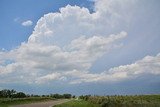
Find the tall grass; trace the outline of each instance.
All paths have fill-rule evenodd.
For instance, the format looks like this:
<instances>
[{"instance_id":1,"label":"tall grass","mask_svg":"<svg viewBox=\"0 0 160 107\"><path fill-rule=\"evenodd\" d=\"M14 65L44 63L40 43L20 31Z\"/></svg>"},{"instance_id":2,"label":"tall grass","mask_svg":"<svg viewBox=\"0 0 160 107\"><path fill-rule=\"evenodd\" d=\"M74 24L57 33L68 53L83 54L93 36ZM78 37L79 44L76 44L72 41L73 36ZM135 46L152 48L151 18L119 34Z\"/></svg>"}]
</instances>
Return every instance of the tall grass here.
<instances>
[{"instance_id":1,"label":"tall grass","mask_svg":"<svg viewBox=\"0 0 160 107\"><path fill-rule=\"evenodd\" d=\"M98 104L102 107L160 107L160 95L137 95L139 96L135 95L137 96L91 96L86 100L94 104Z\"/></svg>"}]
</instances>

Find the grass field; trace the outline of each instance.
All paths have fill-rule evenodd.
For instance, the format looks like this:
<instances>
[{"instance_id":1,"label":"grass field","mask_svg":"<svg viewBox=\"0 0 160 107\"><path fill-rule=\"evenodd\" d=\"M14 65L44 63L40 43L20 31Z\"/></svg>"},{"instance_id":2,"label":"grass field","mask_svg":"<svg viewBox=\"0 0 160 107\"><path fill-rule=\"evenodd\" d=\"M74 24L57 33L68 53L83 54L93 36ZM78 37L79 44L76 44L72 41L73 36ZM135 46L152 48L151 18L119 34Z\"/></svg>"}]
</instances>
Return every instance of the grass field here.
<instances>
[{"instance_id":1,"label":"grass field","mask_svg":"<svg viewBox=\"0 0 160 107\"><path fill-rule=\"evenodd\" d=\"M79 100L73 100L69 102L55 106L53 107L160 107L160 95L139 95L135 96L83 96L83 98Z\"/></svg>"},{"instance_id":2,"label":"grass field","mask_svg":"<svg viewBox=\"0 0 160 107\"><path fill-rule=\"evenodd\" d=\"M24 104L38 102L47 101L52 100L54 100L48 97L32 97L30 98L13 98L15 99L7 98L0 98L0 107L8 107L9 105L13 105Z\"/></svg>"},{"instance_id":3,"label":"grass field","mask_svg":"<svg viewBox=\"0 0 160 107\"><path fill-rule=\"evenodd\" d=\"M102 107L160 107L160 95L139 95L135 96L92 96L87 99L87 101L92 103L94 104L98 104Z\"/></svg>"},{"instance_id":4,"label":"grass field","mask_svg":"<svg viewBox=\"0 0 160 107\"><path fill-rule=\"evenodd\" d=\"M93 104L87 101L81 100L72 100L72 101L58 105L52 107L101 107L97 104Z\"/></svg>"}]
</instances>

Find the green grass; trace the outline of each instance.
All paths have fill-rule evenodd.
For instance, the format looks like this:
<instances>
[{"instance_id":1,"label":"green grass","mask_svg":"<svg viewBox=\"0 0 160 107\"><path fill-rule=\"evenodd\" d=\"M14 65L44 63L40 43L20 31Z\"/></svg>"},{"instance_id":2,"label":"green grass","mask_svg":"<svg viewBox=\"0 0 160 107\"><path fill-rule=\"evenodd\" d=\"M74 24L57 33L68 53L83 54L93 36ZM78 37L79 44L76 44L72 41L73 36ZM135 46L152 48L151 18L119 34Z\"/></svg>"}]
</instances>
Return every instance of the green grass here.
<instances>
[{"instance_id":1,"label":"green grass","mask_svg":"<svg viewBox=\"0 0 160 107\"><path fill-rule=\"evenodd\" d=\"M91 96L85 97L84 95L83 100L73 100L69 102L55 106L53 107L160 107L160 95L140 95L136 96Z\"/></svg>"},{"instance_id":2,"label":"green grass","mask_svg":"<svg viewBox=\"0 0 160 107\"><path fill-rule=\"evenodd\" d=\"M0 104L0 107L8 107L8 105L4 104Z\"/></svg>"},{"instance_id":3,"label":"green grass","mask_svg":"<svg viewBox=\"0 0 160 107\"><path fill-rule=\"evenodd\" d=\"M15 99L7 98L0 98L0 107L7 107L11 105L25 104L37 102L40 102L52 100L51 98L45 97L33 97L29 98L13 98Z\"/></svg>"},{"instance_id":4,"label":"green grass","mask_svg":"<svg viewBox=\"0 0 160 107\"><path fill-rule=\"evenodd\" d=\"M100 107L160 107L160 95L139 95L137 96L93 96L89 97L87 101L88 101L94 104L98 104L102 106Z\"/></svg>"},{"instance_id":5,"label":"green grass","mask_svg":"<svg viewBox=\"0 0 160 107\"><path fill-rule=\"evenodd\" d=\"M74 100L61 104L54 106L52 107L101 107L99 105L90 103L90 102L82 100Z\"/></svg>"}]
</instances>

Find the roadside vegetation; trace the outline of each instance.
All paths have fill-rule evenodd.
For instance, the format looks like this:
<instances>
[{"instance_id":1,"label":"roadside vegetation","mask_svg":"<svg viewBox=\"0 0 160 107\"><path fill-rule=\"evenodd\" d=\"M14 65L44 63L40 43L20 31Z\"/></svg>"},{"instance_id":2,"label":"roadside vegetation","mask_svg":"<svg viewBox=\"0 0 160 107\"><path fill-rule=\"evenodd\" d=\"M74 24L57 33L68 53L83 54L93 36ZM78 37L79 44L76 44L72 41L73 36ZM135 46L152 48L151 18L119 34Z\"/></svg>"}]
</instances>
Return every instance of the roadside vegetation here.
<instances>
[{"instance_id":1,"label":"roadside vegetation","mask_svg":"<svg viewBox=\"0 0 160 107\"><path fill-rule=\"evenodd\" d=\"M75 96L70 95L72 94L58 94L42 95L36 95L30 94L32 95L26 94L23 92L18 92L14 90L3 89L5 90L1 90L0 93L0 107L7 107L11 105L25 104L30 103L40 102L52 100L61 99L69 99L73 97L74 98Z\"/></svg>"},{"instance_id":2,"label":"roadside vegetation","mask_svg":"<svg viewBox=\"0 0 160 107\"><path fill-rule=\"evenodd\" d=\"M14 99L8 98L1 98L0 101L0 107L8 107L9 105L13 105L24 104L31 103L40 102L52 100L52 98L46 97L30 97L26 98L12 98Z\"/></svg>"},{"instance_id":3,"label":"roadside vegetation","mask_svg":"<svg viewBox=\"0 0 160 107\"><path fill-rule=\"evenodd\" d=\"M132 95L128 96L116 96L118 95L112 96L95 96L87 95L83 96L84 95L80 96L79 95L79 100L73 100L73 101L62 104L55 106L53 107L160 107L160 95L138 95L130 96Z\"/></svg>"},{"instance_id":4,"label":"roadside vegetation","mask_svg":"<svg viewBox=\"0 0 160 107\"><path fill-rule=\"evenodd\" d=\"M5 89L0 91L0 107L7 107L11 105L25 104L28 103L40 102L52 100L61 99L71 99L72 97L72 100L68 102L54 106L55 107L160 107L160 95L128 95L124 96L120 95L108 96L100 96L82 95L78 97L75 96L70 94L59 94L41 95L26 94L23 92L18 92L14 90L9 90Z\"/></svg>"},{"instance_id":5,"label":"roadside vegetation","mask_svg":"<svg viewBox=\"0 0 160 107\"><path fill-rule=\"evenodd\" d=\"M61 104L54 106L52 107L101 107L97 104L94 104L84 100L72 100L72 101Z\"/></svg>"}]
</instances>

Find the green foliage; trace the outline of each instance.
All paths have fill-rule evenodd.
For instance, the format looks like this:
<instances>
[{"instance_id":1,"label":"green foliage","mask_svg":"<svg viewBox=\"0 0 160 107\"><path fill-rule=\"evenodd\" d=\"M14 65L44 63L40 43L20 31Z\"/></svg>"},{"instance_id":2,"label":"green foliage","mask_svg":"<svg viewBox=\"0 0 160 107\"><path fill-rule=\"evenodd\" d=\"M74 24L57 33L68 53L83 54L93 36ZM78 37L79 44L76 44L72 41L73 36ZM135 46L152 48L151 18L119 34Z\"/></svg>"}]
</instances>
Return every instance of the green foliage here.
<instances>
[{"instance_id":1,"label":"green foliage","mask_svg":"<svg viewBox=\"0 0 160 107\"><path fill-rule=\"evenodd\" d=\"M49 100L58 99L64 98L68 99L73 97L72 96L71 94L62 94L64 95L58 94L43 95L39 96L41 95L37 95L31 94L31 95L23 93L24 92L16 92L15 90L11 90L5 89L4 90L0 90L0 107L8 107L8 105L24 104L28 103L37 102Z\"/></svg>"},{"instance_id":2,"label":"green foliage","mask_svg":"<svg viewBox=\"0 0 160 107\"><path fill-rule=\"evenodd\" d=\"M28 98L0 98L0 107L8 107L10 105L24 104L29 103L38 102L52 100L51 98L47 97L30 97Z\"/></svg>"},{"instance_id":3,"label":"green foliage","mask_svg":"<svg viewBox=\"0 0 160 107\"><path fill-rule=\"evenodd\" d=\"M160 95L143 95L127 96L116 96L118 95L112 96L93 96L87 95L83 96L83 95L79 97L79 98L89 102L93 104L98 104L102 107L160 107Z\"/></svg>"},{"instance_id":4,"label":"green foliage","mask_svg":"<svg viewBox=\"0 0 160 107\"><path fill-rule=\"evenodd\" d=\"M22 92L16 92L16 91L12 89L13 90L3 89L5 90L1 90L0 93L0 98L25 98L26 96L26 94Z\"/></svg>"},{"instance_id":5,"label":"green foliage","mask_svg":"<svg viewBox=\"0 0 160 107\"><path fill-rule=\"evenodd\" d=\"M72 98L75 98L77 96L73 95Z\"/></svg>"},{"instance_id":6,"label":"green foliage","mask_svg":"<svg viewBox=\"0 0 160 107\"><path fill-rule=\"evenodd\" d=\"M17 91L13 90L3 89L5 90L1 90L0 93L0 98L9 98L13 97L13 96L16 92Z\"/></svg>"},{"instance_id":7,"label":"green foliage","mask_svg":"<svg viewBox=\"0 0 160 107\"><path fill-rule=\"evenodd\" d=\"M8 105L4 104L0 104L0 107L8 107Z\"/></svg>"},{"instance_id":8,"label":"green foliage","mask_svg":"<svg viewBox=\"0 0 160 107\"><path fill-rule=\"evenodd\" d=\"M96 96L86 95L83 95L79 96L79 98L81 100L74 100L70 102L65 103L54 107L160 107L160 95L137 95L131 96L133 95L127 96L116 95L112 96ZM0 91L0 107L8 107L8 105L21 104L36 102L49 100L54 99L60 99L65 98L69 99L71 98L75 98L75 96L73 96L70 94L59 94L41 95L43 96L37 95L26 95L25 93L21 92L17 92L14 90L9 90L5 89Z\"/></svg>"},{"instance_id":9,"label":"green foliage","mask_svg":"<svg viewBox=\"0 0 160 107\"><path fill-rule=\"evenodd\" d=\"M63 94L63 97L68 99L72 97L72 95L70 94Z\"/></svg>"},{"instance_id":10,"label":"green foliage","mask_svg":"<svg viewBox=\"0 0 160 107\"><path fill-rule=\"evenodd\" d=\"M19 93L13 94L13 98L25 98L26 97L25 93L21 92L17 92Z\"/></svg>"},{"instance_id":11,"label":"green foliage","mask_svg":"<svg viewBox=\"0 0 160 107\"><path fill-rule=\"evenodd\" d=\"M86 101L92 96L90 95L82 95L80 96L79 97L79 98L85 100Z\"/></svg>"},{"instance_id":12,"label":"green foliage","mask_svg":"<svg viewBox=\"0 0 160 107\"><path fill-rule=\"evenodd\" d=\"M82 100L72 100L72 101L58 105L54 106L55 107L101 107L99 105L90 103L90 102Z\"/></svg>"},{"instance_id":13,"label":"green foliage","mask_svg":"<svg viewBox=\"0 0 160 107\"><path fill-rule=\"evenodd\" d=\"M59 94L52 94L50 95L52 98L59 99L63 98L63 96Z\"/></svg>"},{"instance_id":14,"label":"green foliage","mask_svg":"<svg viewBox=\"0 0 160 107\"><path fill-rule=\"evenodd\" d=\"M61 99L64 98L69 99L73 96L70 94L62 94L64 95L58 94L51 94L50 97L57 99Z\"/></svg>"}]
</instances>

